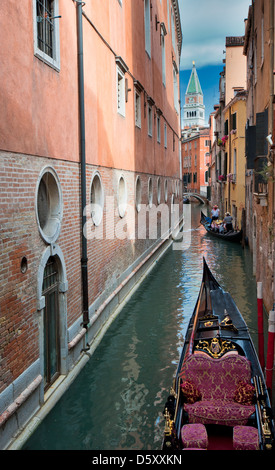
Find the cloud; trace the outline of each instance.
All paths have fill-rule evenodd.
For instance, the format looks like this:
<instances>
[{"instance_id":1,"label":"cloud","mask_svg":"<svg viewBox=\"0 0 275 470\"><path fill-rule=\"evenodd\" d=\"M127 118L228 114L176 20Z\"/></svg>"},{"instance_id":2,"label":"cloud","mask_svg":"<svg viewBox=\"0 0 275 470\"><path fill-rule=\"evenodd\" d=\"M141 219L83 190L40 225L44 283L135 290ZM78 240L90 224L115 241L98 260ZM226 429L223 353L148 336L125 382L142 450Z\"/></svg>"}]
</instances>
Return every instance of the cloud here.
<instances>
[{"instance_id":1,"label":"cloud","mask_svg":"<svg viewBox=\"0 0 275 470\"><path fill-rule=\"evenodd\" d=\"M181 69L190 68L193 60L196 62L196 66L200 67L208 65L216 65L222 62L224 57L223 52L225 49L225 40L226 36L239 36L244 35L245 30L244 19L247 18L249 5L251 4L251 0L221 0L208 0L207 2L202 0L179 0L183 39L181 62Z\"/></svg>"},{"instance_id":2,"label":"cloud","mask_svg":"<svg viewBox=\"0 0 275 470\"><path fill-rule=\"evenodd\" d=\"M216 40L208 40L202 44L198 45L198 43L189 43L183 53L181 68L187 69L191 69L193 61L195 61L196 67L200 68L209 65L217 65L221 64L224 57L223 52L223 45L221 48L221 42Z\"/></svg>"}]
</instances>

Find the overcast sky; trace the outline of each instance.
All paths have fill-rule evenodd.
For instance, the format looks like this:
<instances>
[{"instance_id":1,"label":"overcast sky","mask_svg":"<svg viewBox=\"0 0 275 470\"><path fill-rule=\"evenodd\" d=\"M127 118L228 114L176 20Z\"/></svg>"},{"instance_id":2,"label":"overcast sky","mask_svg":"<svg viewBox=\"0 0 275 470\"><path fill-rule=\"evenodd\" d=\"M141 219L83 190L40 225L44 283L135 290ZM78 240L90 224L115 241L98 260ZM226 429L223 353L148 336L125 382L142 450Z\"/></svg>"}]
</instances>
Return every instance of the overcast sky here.
<instances>
[{"instance_id":1,"label":"overcast sky","mask_svg":"<svg viewBox=\"0 0 275 470\"><path fill-rule=\"evenodd\" d=\"M197 69L204 66L221 64L224 57L223 52L225 49L225 36L243 36L245 31L244 20L248 15L248 8L252 0L178 0L179 2L183 39L181 63L181 69L190 69L194 59Z\"/></svg>"}]
</instances>

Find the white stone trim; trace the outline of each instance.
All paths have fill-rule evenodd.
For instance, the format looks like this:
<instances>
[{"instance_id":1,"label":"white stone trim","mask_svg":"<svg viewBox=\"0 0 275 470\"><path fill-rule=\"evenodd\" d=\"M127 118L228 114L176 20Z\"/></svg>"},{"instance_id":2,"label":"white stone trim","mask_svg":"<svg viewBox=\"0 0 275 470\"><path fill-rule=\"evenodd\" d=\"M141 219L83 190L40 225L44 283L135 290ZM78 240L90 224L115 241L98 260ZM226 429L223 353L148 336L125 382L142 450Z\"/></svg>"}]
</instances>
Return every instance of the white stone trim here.
<instances>
[{"instance_id":1,"label":"white stone trim","mask_svg":"<svg viewBox=\"0 0 275 470\"><path fill-rule=\"evenodd\" d=\"M38 48L37 37L37 19L36 0L33 0L33 28L34 50L34 55L45 63L53 68L59 72L60 70L60 44L59 23L60 19L56 18L54 21L54 57L52 58L48 55ZM59 16L59 0L54 0L54 15L55 17Z\"/></svg>"},{"instance_id":2,"label":"white stone trim","mask_svg":"<svg viewBox=\"0 0 275 470\"><path fill-rule=\"evenodd\" d=\"M56 242L60 234L61 228L61 224L63 216L63 200L60 180L55 170L52 166L44 166L39 175L36 186L35 195L35 213L39 231L42 238L46 243L51 244ZM41 228L39 217L39 203L38 198L40 185L44 176L48 173L52 179L50 183L52 187L47 189L51 189L50 197L55 198L54 204L50 203L51 209L47 222L46 227ZM53 180L56 186L57 187L53 186Z\"/></svg>"}]
</instances>

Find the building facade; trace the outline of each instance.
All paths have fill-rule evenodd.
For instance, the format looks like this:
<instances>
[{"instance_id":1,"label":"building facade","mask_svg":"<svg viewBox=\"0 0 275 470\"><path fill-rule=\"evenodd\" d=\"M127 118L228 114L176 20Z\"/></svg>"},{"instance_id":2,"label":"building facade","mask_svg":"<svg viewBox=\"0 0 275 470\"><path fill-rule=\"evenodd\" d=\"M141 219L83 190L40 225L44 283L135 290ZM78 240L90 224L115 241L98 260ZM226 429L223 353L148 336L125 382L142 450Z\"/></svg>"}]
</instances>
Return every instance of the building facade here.
<instances>
[{"instance_id":1,"label":"building facade","mask_svg":"<svg viewBox=\"0 0 275 470\"><path fill-rule=\"evenodd\" d=\"M184 191L193 191L201 194L207 197L207 188L209 184L210 143L210 131L205 125L205 107L203 103L203 94L194 61L185 95L185 103L183 106L183 115L182 119L183 125L181 133L182 139L182 168Z\"/></svg>"},{"instance_id":2,"label":"building facade","mask_svg":"<svg viewBox=\"0 0 275 470\"><path fill-rule=\"evenodd\" d=\"M1 239L0 355L1 361L0 396L0 448L7 448L25 427L34 414L58 395L60 388L84 358L125 300L135 288L153 263L171 243L171 208L180 203L182 177L179 90L179 60L182 40L178 2L174 0L163 2L148 0L102 2L98 0L84 4L73 0L32 0L25 3L12 0L3 4L0 21L1 53L1 129L0 171ZM158 216L160 208L166 214L166 223ZM148 214L152 217L152 226L145 221Z\"/></svg>"},{"instance_id":3,"label":"building facade","mask_svg":"<svg viewBox=\"0 0 275 470\"><path fill-rule=\"evenodd\" d=\"M183 180L184 192L195 192L207 197L207 189L209 185L210 146L210 128L202 128L197 130L195 128L191 133L182 137L182 150L183 172Z\"/></svg>"},{"instance_id":4,"label":"building facade","mask_svg":"<svg viewBox=\"0 0 275 470\"><path fill-rule=\"evenodd\" d=\"M228 211L233 217L235 226L241 228L242 223L243 211L245 204L244 182L245 164L245 150L244 146L246 105L246 62L243 52L244 36L239 37L226 37L224 67L220 75L219 88L219 105L215 105L214 120L213 125L215 138L212 145L211 152L210 177L211 177L211 203L218 205L223 216Z\"/></svg>"},{"instance_id":5,"label":"building facade","mask_svg":"<svg viewBox=\"0 0 275 470\"><path fill-rule=\"evenodd\" d=\"M229 211L233 218L233 226L240 229L244 225L245 195L245 136L246 114L246 90L236 92L235 96L224 109L225 134L227 138L224 145L225 157L225 167L227 170L223 176L226 183L224 186L223 203L224 213Z\"/></svg>"},{"instance_id":6,"label":"building facade","mask_svg":"<svg viewBox=\"0 0 275 470\"><path fill-rule=\"evenodd\" d=\"M214 106L213 119L210 120L210 128L212 129L213 139L211 146L210 179L211 185L211 202L212 206L216 204L219 206L223 213L223 208L224 204L223 199L224 194L223 187L224 178L223 176L226 172L225 166L224 147L222 140L221 140L224 134L224 114L223 112L225 104L225 68L220 74L219 85L219 104Z\"/></svg>"},{"instance_id":7,"label":"building facade","mask_svg":"<svg viewBox=\"0 0 275 470\"><path fill-rule=\"evenodd\" d=\"M274 201L274 71L274 2L266 0L254 0L249 8L245 32L245 39L243 51L247 61L247 101L246 134L246 234L250 248L253 254L253 270L257 281L262 282L263 290L263 300L268 311L273 309L274 305Z\"/></svg>"}]
</instances>

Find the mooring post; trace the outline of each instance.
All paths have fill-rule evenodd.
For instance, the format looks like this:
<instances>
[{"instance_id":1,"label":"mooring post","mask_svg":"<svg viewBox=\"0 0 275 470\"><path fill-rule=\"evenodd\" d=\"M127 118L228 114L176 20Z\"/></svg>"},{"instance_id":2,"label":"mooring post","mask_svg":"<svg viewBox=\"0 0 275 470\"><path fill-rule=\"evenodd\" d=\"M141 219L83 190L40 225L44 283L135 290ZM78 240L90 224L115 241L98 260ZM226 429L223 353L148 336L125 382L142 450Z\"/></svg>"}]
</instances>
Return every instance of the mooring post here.
<instances>
[{"instance_id":1,"label":"mooring post","mask_svg":"<svg viewBox=\"0 0 275 470\"><path fill-rule=\"evenodd\" d=\"M272 392L273 370L274 366L274 353L275 331L275 311L270 311L269 314L268 340L267 352L266 371L266 386L270 393L270 398L271 400Z\"/></svg>"}]
</instances>

